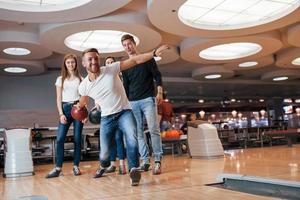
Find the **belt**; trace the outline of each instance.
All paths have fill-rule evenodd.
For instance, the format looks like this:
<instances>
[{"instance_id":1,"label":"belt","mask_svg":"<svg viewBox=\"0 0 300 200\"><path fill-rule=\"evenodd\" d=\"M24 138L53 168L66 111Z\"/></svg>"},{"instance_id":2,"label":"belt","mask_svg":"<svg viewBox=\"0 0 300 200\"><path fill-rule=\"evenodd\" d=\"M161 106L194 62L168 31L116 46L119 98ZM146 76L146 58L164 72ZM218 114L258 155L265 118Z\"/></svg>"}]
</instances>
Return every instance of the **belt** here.
<instances>
[{"instance_id":1,"label":"belt","mask_svg":"<svg viewBox=\"0 0 300 200\"><path fill-rule=\"evenodd\" d=\"M64 104L76 104L80 101L78 99L77 101L65 102L61 102Z\"/></svg>"}]
</instances>

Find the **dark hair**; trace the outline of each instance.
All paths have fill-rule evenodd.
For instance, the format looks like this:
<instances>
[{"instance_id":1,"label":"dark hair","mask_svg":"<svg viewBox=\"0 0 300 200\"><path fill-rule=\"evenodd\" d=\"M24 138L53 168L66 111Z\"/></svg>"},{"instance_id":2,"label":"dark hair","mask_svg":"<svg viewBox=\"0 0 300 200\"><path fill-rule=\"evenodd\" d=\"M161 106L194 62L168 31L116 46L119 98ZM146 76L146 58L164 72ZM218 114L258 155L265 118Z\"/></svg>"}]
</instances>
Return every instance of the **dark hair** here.
<instances>
[{"instance_id":1,"label":"dark hair","mask_svg":"<svg viewBox=\"0 0 300 200\"><path fill-rule=\"evenodd\" d=\"M130 40L135 44L136 44L134 39L132 35L128 34L126 34L122 36L121 39L121 43L123 43L123 41L129 39Z\"/></svg>"},{"instance_id":2,"label":"dark hair","mask_svg":"<svg viewBox=\"0 0 300 200\"><path fill-rule=\"evenodd\" d=\"M87 49L82 52L82 56L83 56L87 53L92 52L98 53L96 54L100 55L97 49L95 48L91 48Z\"/></svg>"},{"instance_id":3,"label":"dark hair","mask_svg":"<svg viewBox=\"0 0 300 200\"><path fill-rule=\"evenodd\" d=\"M111 59L115 62L116 61L114 57L110 56L109 56L105 58L104 63L105 64L107 59Z\"/></svg>"},{"instance_id":4,"label":"dark hair","mask_svg":"<svg viewBox=\"0 0 300 200\"><path fill-rule=\"evenodd\" d=\"M163 94L163 99L165 100L167 97L165 91Z\"/></svg>"},{"instance_id":5,"label":"dark hair","mask_svg":"<svg viewBox=\"0 0 300 200\"><path fill-rule=\"evenodd\" d=\"M73 54L66 54L64 57L61 69L62 83L62 89L63 87L63 86L65 79L70 77L70 75L67 69L66 62L67 59L71 59L70 58L75 60L75 65L76 63L75 69L75 73L74 73L76 77L78 77L81 82L81 77L80 73L78 69L78 63L77 56Z\"/></svg>"}]
</instances>

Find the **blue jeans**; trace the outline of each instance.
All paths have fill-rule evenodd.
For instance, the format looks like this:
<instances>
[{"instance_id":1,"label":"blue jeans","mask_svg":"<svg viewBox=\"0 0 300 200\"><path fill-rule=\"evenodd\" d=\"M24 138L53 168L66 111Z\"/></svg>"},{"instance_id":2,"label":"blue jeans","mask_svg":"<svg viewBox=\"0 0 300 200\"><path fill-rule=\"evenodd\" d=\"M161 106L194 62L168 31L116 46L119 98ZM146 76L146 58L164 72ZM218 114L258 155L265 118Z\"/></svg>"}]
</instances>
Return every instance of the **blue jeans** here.
<instances>
[{"instance_id":1,"label":"blue jeans","mask_svg":"<svg viewBox=\"0 0 300 200\"><path fill-rule=\"evenodd\" d=\"M112 146L110 157L110 161L116 161L116 157L118 156L119 160L124 160L125 158L125 150L123 140L123 134L121 130L117 129L115 133L115 136L113 141L112 142L113 145Z\"/></svg>"},{"instance_id":2,"label":"blue jeans","mask_svg":"<svg viewBox=\"0 0 300 200\"><path fill-rule=\"evenodd\" d=\"M139 165L138 152L138 148L136 132L136 123L133 115L131 110L122 110L121 112L106 116L102 117L101 116L100 133L100 145L101 149L99 155L101 167L105 168L110 166L110 154L112 150L112 144L111 146L112 141L117 129L121 129L125 136L128 165L129 170L134 167L138 167Z\"/></svg>"},{"instance_id":3,"label":"blue jeans","mask_svg":"<svg viewBox=\"0 0 300 200\"><path fill-rule=\"evenodd\" d=\"M74 165L79 166L80 159L81 155L81 138L83 126L83 123L72 118L71 114L71 110L73 105L73 103L62 103L63 112L67 119L67 123L65 124L59 123L57 134L56 147L56 167L62 167L62 165L64 157L64 146L65 138L69 129L70 126L73 122L74 132Z\"/></svg>"},{"instance_id":4,"label":"blue jeans","mask_svg":"<svg viewBox=\"0 0 300 200\"><path fill-rule=\"evenodd\" d=\"M144 116L146 118L147 124L150 134L151 138L151 142L155 161L161 161L163 152L162 149L162 143L161 138L158 121L157 118L157 106L155 97L149 97L144 99L136 101L132 101L130 102L137 124L138 145L141 158L143 161L143 163L150 163L149 148L147 147L146 138L144 133L144 129L143 118Z\"/></svg>"}]
</instances>

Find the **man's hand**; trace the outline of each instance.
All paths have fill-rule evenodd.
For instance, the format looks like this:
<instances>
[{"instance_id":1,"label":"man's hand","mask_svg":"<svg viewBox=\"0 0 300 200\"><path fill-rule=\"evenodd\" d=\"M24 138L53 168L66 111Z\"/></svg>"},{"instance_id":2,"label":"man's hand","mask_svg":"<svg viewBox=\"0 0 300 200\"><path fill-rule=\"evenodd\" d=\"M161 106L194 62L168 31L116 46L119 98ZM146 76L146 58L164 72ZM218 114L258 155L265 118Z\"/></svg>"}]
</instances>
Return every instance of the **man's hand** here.
<instances>
[{"instance_id":1,"label":"man's hand","mask_svg":"<svg viewBox=\"0 0 300 200\"><path fill-rule=\"evenodd\" d=\"M155 55L157 56L161 56L165 50L167 50L171 48L167 45L163 45L159 47L155 50Z\"/></svg>"},{"instance_id":2,"label":"man's hand","mask_svg":"<svg viewBox=\"0 0 300 200\"><path fill-rule=\"evenodd\" d=\"M72 105L75 107L79 110L83 107L80 107L80 103L78 102L79 103Z\"/></svg>"}]
</instances>

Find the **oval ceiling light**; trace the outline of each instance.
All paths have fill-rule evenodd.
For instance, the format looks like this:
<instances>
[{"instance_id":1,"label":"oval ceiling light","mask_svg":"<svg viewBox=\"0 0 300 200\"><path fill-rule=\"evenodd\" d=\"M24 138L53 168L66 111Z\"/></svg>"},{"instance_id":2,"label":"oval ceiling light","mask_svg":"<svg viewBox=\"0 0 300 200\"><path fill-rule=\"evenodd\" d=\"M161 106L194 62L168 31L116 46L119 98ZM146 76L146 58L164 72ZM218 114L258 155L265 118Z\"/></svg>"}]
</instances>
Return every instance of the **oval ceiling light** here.
<instances>
[{"instance_id":1,"label":"oval ceiling light","mask_svg":"<svg viewBox=\"0 0 300 200\"><path fill-rule=\"evenodd\" d=\"M32 52L31 51L25 48L24 48L10 47L12 48L7 48L3 50L3 52L9 55L14 55L19 56L28 55Z\"/></svg>"},{"instance_id":2,"label":"oval ceiling light","mask_svg":"<svg viewBox=\"0 0 300 200\"><path fill-rule=\"evenodd\" d=\"M13 73L24 73L28 70L26 68L18 67L6 67L8 68L4 68L5 73L6 72Z\"/></svg>"},{"instance_id":3,"label":"oval ceiling light","mask_svg":"<svg viewBox=\"0 0 300 200\"><path fill-rule=\"evenodd\" d=\"M263 74L262 73L261 80L272 81L276 82L288 80L295 80L300 78L299 70L293 69L282 69L280 70L270 71Z\"/></svg>"},{"instance_id":4,"label":"oval ceiling light","mask_svg":"<svg viewBox=\"0 0 300 200\"><path fill-rule=\"evenodd\" d=\"M241 62L243 61L228 63L224 64L224 66L226 69L230 69L236 71L247 70L258 69L263 68L272 64L274 64L275 61L274 60L273 54L263 57L255 58L249 60L245 60L245 62Z\"/></svg>"},{"instance_id":5,"label":"oval ceiling light","mask_svg":"<svg viewBox=\"0 0 300 200\"><path fill-rule=\"evenodd\" d=\"M269 23L276 20L288 15L292 12L296 10L300 5L300 1L294 0L275 0L277 1L269 0L257 1L245 0L241 0L237 1L233 0L212 0L208 1L204 0L187 0L179 9L178 14L178 18L185 24L192 27L200 29L213 30L230 30L253 27L264 24Z\"/></svg>"},{"instance_id":6,"label":"oval ceiling light","mask_svg":"<svg viewBox=\"0 0 300 200\"><path fill-rule=\"evenodd\" d=\"M220 78L225 79L230 78L234 76L234 71L226 69L221 65L208 65L210 66L206 66L193 70L192 73L192 78L196 80L201 80L199 81L206 79L218 79Z\"/></svg>"},{"instance_id":7,"label":"oval ceiling light","mask_svg":"<svg viewBox=\"0 0 300 200\"><path fill-rule=\"evenodd\" d=\"M249 61L251 62L247 62L241 63L240 62L239 67L244 68L252 67L257 65L259 63L255 61Z\"/></svg>"},{"instance_id":8,"label":"oval ceiling light","mask_svg":"<svg viewBox=\"0 0 300 200\"><path fill-rule=\"evenodd\" d=\"M126 34L130 33L112 30L92 30L90 31L86 31L73 34L67 37L64 42L66 46L67 46L72 49L79 51L84 51L85 49L92 48L97 48L99 51L99 53L112 53L124 51L124 49L121 42L121 37ZM135 36L132 34L129 35L133 36L137 46L139 43L139 39Z\"/></svg>"},{"instance_id":9,"label":"oval ceiling light","mask_svg":"<svg viewBox=\"0 0 300 200\"><path fill-rule=\"evenodd\" d=\"M66 10L81 6L86 4L90 2L92 0L37 0L23 1L25 0L19 1L14 1L0 0L0 8L4 8L4 9L16 11L33 12L50 12Z\"/></svg>"},{"instance_id":10,"label":"oval ceiling light","mask_svg":"<svg viewBox=\"0 0 300 200\"><path fill-rule=\"evenodd\" d=\"M283 76L279 77L275 77L274 76L273 81L281 81L288 80L288 77L286 76Z\"/></svg>"},{"instance_id":11,"label":"oval ceiling light","mask_svg":"<svg viewBox=\"0 0 300 200\"><path fill-rule=\"evenodd\" d=\"M209 74L211 75L207 75L203 78L208 79L216 79L221 78L221 75L219 74Z\"/></svg>"},{"instance_id":12,"label":"oval ceiling light","mask_svg":"<svg viewBox=\"0 0 300 200\"><path fill-rule=\"evenodd\" d=\"M292 61L293 66L294 65L300 65L300 57L297 58Z\"/></svg>"},{"instance_id":13,"label":"oval ceiling light","mask_svg":"<svg viewBox=\"0 0 300 200\"><path fill-rule=\"evenodd\" d=\"M46 68L43 60L39 60L33 61L26 60L8 59L0 59L0 75L8 75L8 73L13 73L16 75L22 75L20 76L27 75L35 75L43 73L46 71Z\"/></svg>"},{"instance_id":14,"label":"oval ceiling light","mask_svg":"<svg viewBox=\"0 0 300 200\"><path fill-rule=\"evenodd\" d=\"M254 43L246 42L238 42L236 43L232 43L217 45L200 51L199 56L202 58L209 60L229 60L241 58L256 54L257 53L262 50L262 46L258 44Z\"/></svg>"}]
</instances>

